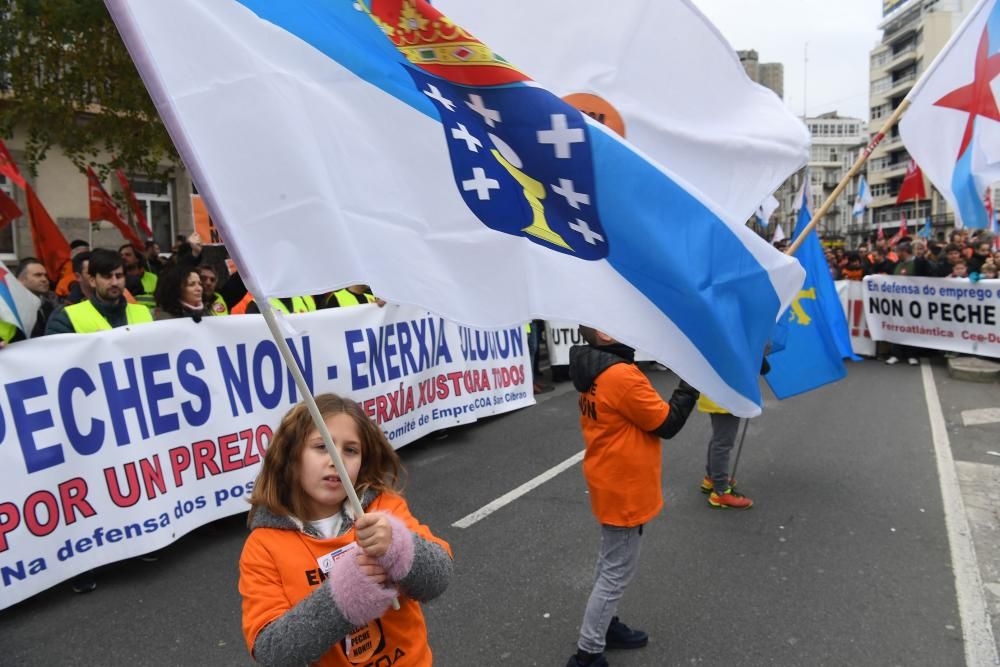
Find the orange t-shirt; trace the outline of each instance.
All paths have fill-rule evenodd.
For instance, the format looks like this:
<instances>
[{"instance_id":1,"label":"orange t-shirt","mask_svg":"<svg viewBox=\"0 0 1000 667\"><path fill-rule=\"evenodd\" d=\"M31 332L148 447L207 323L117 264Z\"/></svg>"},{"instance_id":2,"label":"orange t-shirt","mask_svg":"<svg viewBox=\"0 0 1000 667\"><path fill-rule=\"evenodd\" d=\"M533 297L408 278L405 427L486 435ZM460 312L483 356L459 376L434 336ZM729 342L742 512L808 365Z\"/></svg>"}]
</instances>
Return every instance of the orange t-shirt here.
<instances>
[{"instance_id":1,"label":"orange t-shirt","mask_svg":"<svg viewBox=\"0 0 1000 667\"><path fill-rule=\"evenodd\" d=\"M311 593L322 582L317 558L356 541L354 528L337 538L318 539L293 529L255 528L247 539L241 556L239 589L243 599L243 630L248 649L251 653L258 634L267 624L278 618ZM383 616L356 630L347 638L337 643L314 665L347 667L383 663L401 667L429 667L432 662L426 627L419 603L401 594L399 610L389 609ZM435 536L412 516L404 499L397 494L383 493L374 500L368 510L392 513L399 518L413 531L424 538L439 544L451 555L450 545ZM352 654L348 658L348 639Z\"/></svg>"},{"instance_id":2,"label":"orange t-shirt","mask_svg":"<svg viewBox=\"0 0 1000 667\"><path fill-rule=\"evenodd\" d=\"M581 425L586 446L583 469L589 490L593 513L600 523L615 526L630 527L641 525L655 516L663 506L661 482L662 448L660 438L650 432L664 423L670 408L635 364L618 363L604 370L597 378L588 392L580 394Z\"/></svg>"}]
</instances>

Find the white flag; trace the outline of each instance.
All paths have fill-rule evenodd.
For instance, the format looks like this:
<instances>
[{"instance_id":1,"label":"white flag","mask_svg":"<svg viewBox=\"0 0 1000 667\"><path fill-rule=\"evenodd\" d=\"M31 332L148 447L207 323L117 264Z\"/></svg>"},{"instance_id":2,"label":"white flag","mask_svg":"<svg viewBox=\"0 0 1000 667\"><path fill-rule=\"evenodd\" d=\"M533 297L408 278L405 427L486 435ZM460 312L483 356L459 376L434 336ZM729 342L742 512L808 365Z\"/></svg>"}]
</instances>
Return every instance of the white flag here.
<instances>
[{"instance_id":1,"label":"white flag","mask_svg":"<svg viewBox=\"0 0 1000 667\"><path fill-rule=\"evenodd\" d=\"M712 23L689 0L636 1L564 0L437 0L433 3L547 88L612 127L623 125L626 139L675 173L717 205L745 223L766 196L776 191L789 175L807 163L810 138L807 128L774 92L749 80L735 51ZM766 154L765 164L757 159Z\"/></svg>"},{"instance_id":2,"label":"white flag","mask_svg":"<svg viewBox=\"0 0 1000 667\"><path fill-rule=\"evenodd\" d=\"M866 209L870 205L873 200L872 196L864 175L862 175L859 181L855 204L852 213L854 217L862 217Z\"/></svg>"},{"instance_id":3,"label":"white flag","mask_svg":"<svg viewBox=\"0 0 1000 667\"><path fill-rule=\"evenodd\" d=\"M782 226L779 222L775 227L775 230L772 239L772 244L775 244L786 239Z\"/></svg>"},{"instance_id":4,"label":"white flag","mask_svg":"<svg viewBox=\"0 0 1000 667\"><path fill-rule=\"evenodd\" d=\"M991 223L982 199L987 187L1000 179L1000 113L993 90L1000 75L1000 9L995 0L982 0L973 10L934 63L907 96L911 104L900 122L900 131L907 150L956 212L956 228L985 228Z\"/></svg>"},{"instance_id":5,"label":"white flag","mask_svg":"<svg viewBox=\"0 0 1000 667\"><path fill-rule=\"evenodd\" d=\"M755 214L759 222L764 228L768 227L770 218L780 205L778 200L771 194L759 205Z\"/></svg>"}]
</instances>

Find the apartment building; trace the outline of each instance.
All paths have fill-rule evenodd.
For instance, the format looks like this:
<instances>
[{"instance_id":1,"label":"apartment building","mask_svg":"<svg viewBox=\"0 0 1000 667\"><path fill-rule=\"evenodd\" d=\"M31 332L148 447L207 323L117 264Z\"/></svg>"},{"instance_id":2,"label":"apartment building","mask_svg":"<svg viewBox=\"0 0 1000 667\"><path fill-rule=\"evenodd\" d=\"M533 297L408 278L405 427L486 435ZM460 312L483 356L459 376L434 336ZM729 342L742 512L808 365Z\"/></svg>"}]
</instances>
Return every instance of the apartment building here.
<instances>
[{"instance_id":1,"label":"apartment building","mask_svg":"<svg viewBox=\"0 0 1000 667\"><path fill-rule=\"evenodd\" d=\"M870 134L874 135L900 103L945 44L974 4L974 0L883 0L884 18L879 27L883 32L881 42L870 52ZM880 228L896 230L903 215L910 221L922 222L930 215L935 236L944 235L954 224L954 215L940 194L932 187L928 188L929 198L896 205L896 199L910 159L896 125L887 135L868 160L868 179L873 198L870 214L861 225L864 231L873 232Z\"/></svg>"},{"instance_id":2,"label":"apartment building","mask_svg":"<svg viewBox=\"0 0 1000 667\"><path fill-rule=\"evenodd\" d=\"M843 117L834 111L803 119L812 137L809 162L806 168L794 174L776 195L781 206L775 218L789 235L796 225L798 204L796 200L805 172L810 174L810 205L812 212L819 209L853 165L867 144L867 122L859 118ZM862 237L861 226L853 223L852 211L858 180L853 178L819 223L817 233L826 244L855 247Z\"/></svg>"}]
</instances>

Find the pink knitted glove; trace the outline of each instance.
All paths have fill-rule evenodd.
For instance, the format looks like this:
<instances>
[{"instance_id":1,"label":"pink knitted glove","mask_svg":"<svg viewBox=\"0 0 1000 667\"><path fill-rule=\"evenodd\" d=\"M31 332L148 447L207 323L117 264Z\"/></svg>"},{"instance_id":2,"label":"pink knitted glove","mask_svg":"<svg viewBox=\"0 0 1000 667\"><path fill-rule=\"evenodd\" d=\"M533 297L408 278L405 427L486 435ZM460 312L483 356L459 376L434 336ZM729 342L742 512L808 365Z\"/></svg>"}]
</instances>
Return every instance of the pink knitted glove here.
<instances>
[{"instance_id":1,"label":"pink knitted glove","mask_svg":"<svg viewBox=\"0 0 1000 667\"><path fill-rule=\"evenodd\" d=\"M356 626L363 625L385 613L397 592L394 588L387 588L373 582L367 575L362 572L355 557L361 551L357 550L334 562L327 581L330 592L336 604L346 619Z\"/></svg>"},{"instance_id":2,"label":"pink knitted glove","mask_svg":"<svg viewBox=\"0 0 1000 667\"><path fill-rule=\"evenodd\" d=\"M394 515L387 513L382 513L391 525L392 531L392 540L388 551L377 560L386 572L390 580L398 583L408 575L413 564L414 556L414 540L412 532L407 528L403 521Z\"/></svg>"}]
</instances>

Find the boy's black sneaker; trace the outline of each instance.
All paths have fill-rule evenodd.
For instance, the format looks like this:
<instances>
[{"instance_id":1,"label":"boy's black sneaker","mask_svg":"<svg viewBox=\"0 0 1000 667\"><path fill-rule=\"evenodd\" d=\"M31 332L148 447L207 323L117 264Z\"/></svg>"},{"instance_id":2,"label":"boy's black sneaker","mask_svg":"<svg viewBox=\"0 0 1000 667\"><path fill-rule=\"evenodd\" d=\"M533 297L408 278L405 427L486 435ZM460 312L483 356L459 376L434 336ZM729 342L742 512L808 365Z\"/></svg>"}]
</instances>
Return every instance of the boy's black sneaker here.
<instances>
[{"instance_id":1,"label":"boy's black sneaker","mask_svg":"<svg viewBox=\"0 0 1000 667\"><path fill-rule=\"evenodd\" d=\"M611 649L636 649L644 647L648 644L648 634L643 631L630 628L619 620L618 616L613 616L606 635L606 648Z\"/></svg>"},{"instance_id":2,"label":"boy's black sneaker","mask_svg":"<svg viewBox=\"0 0 1000 667\"><path fill-rule=\"evenodd\" d=\"M566 667L609 667L609 663L603 653L595 654L588 653L578 650L569 660Z\"/></svg>"}]
</instances>

